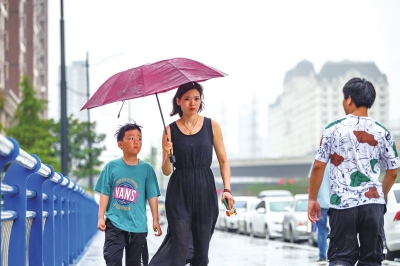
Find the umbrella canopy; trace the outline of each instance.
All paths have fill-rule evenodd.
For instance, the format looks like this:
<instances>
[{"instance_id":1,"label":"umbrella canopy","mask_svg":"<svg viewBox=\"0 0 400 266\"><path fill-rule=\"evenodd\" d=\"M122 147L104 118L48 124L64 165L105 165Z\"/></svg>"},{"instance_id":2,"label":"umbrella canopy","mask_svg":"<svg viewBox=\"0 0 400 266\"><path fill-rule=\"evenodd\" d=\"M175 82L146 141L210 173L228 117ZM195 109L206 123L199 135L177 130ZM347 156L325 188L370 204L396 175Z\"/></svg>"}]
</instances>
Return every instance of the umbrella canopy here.
<instances>
[{"instance_id":1,"label":"umbrella canopy","mask_svg":"<svg viewBox=\"0 0 400 266\"><path fill-rule=\"evenodd\" d=\"M150 64L143 65L139 67L129 69L118 73L110 77L107 81L103 83L95 93L83 107L81 110L94 108L100 106L119 101L123 101L169 91L181 85L191 81L199 82L214 78L226 76L226 74L214 68L193 60L185 58L173 58Z\"/></svg>"}]
</instances>

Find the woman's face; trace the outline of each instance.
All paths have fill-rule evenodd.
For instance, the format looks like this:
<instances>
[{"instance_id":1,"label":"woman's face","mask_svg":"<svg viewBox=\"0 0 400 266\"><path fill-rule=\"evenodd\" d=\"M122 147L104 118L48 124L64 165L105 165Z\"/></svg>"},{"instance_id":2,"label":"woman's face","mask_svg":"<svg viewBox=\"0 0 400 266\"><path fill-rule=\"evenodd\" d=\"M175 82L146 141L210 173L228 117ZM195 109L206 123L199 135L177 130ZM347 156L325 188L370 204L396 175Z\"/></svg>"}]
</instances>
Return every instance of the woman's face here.
<instances>
[{"instance_id":1,"label":"woman's face","mask_svg":"<svg viewBox=\"0 0 400 266\"><path fill-rule=\"evenodd\" d=\"M199 90L193 89L186 92L186 93L182 95L181 99L177 98L176 101L177 101L177 105L181 107L183 114L194 114L198 113L199 108L201 104L201 99Z\"/></svg>"}]
</instances>

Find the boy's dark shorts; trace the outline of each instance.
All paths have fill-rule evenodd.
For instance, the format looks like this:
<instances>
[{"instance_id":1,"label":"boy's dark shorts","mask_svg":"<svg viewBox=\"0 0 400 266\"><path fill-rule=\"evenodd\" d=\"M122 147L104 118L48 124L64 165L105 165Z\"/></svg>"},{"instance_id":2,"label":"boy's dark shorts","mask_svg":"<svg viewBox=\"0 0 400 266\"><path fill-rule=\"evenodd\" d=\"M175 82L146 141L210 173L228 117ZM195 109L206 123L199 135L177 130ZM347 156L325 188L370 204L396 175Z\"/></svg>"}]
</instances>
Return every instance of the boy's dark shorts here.
<instances>
[{"instance_id":1,"label":"boy's dark shorts","mask_svg":"<svg viewBox=\"0 0 400 266\"><path fill-rule=\"evenodd\" d=\"M107 266L117 266L122 265L123 252L125 248L125 257L126 265L139 266L143 265L146 266L148 265L148 259L147 236L147 232L139 233L134 233L125 231L118 228L113 225L111 221L107 218L105 222L106 225L105 238L103 253Z\"/></svg>"}]
</instances>

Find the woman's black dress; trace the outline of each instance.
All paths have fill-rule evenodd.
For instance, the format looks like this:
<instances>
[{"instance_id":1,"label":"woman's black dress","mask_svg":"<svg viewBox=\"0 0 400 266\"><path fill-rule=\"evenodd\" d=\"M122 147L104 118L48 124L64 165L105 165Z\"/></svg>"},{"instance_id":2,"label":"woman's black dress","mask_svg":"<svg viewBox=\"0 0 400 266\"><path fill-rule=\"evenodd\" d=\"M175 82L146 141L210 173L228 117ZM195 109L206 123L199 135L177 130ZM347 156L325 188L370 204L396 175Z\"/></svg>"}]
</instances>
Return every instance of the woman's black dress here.
<instances>
[{"instance_id":1,"label":"woman's black dress","mask_svg":"<svg viewBox=\"0 0 400 266\"><path fill-rule=\"evenodd\" d=\"M208 253L209 245L214 229L218 214L217 196L214 177L210 167L212 162L213 142L213 137L211 119L205 117L202 128L198 133L191 135L186 135L181 132L175 122L170 124L171 138L174 154L176 159L175 168L170 178L167 189L166 196L166 212L168 223L168 228L167 233L163 242L151 261L149 265L154 266L183 266L189 263L194 266L199 266L208 265Z\"/></svg>"}]
</instances>

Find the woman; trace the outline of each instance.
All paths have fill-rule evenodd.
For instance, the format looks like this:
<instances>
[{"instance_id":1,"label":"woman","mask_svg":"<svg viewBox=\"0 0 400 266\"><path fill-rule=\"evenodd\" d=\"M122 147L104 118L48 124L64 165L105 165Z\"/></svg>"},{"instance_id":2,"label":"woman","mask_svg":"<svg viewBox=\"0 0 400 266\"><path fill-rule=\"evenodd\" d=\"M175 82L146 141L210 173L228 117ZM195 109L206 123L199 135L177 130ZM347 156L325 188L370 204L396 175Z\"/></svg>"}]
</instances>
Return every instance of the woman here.
<instances>
[{"instance_id":1,"label":"woman","mask_svg":"<svg viewBox=\"0 0 400 266\"><path fill-rule=\"evenodd\" d=\"M165 176L172 174L168 184L165 203L168 226L167 234L159 249L150 262L150 266L183 266L189 263L194 266L208 265L208 249L218 215L218 209L215 183L213 174L210 168L212 161L213 145L219 162L224 188L221 200L227 198L229 208L233 207L234 200L230 192L230 168L225 149L221 130L219 124L215 121L199 115L204 107L203 98L203 89L201 85L195 82L189 82L179 87L172 101L173 107L171 116L179 114L180 118L167 127L162 139L163 155L162 170ZM176 162L172 165L169 160L171 150L175 156Z\"/></svg>"}]
</instances>

